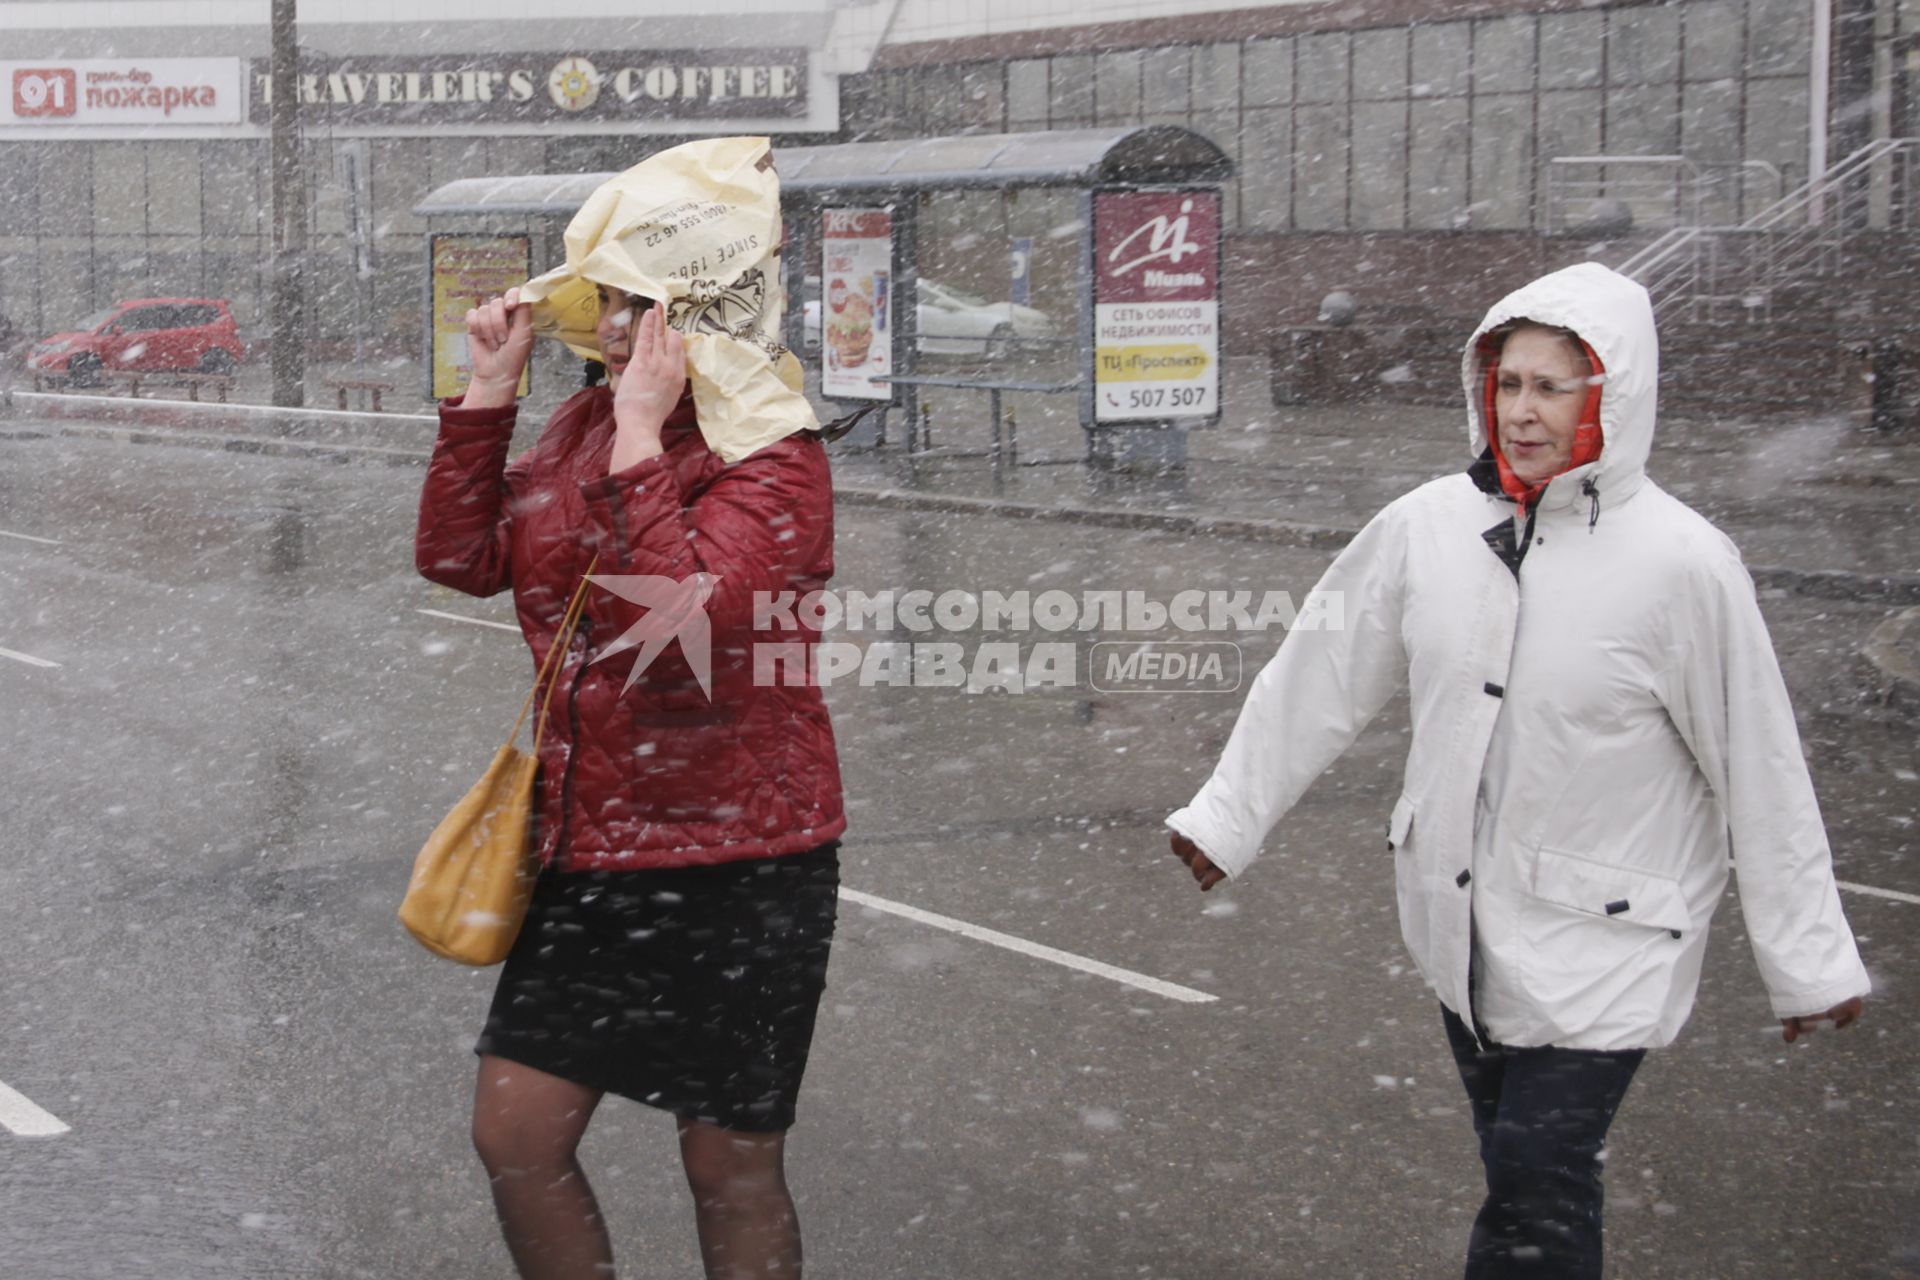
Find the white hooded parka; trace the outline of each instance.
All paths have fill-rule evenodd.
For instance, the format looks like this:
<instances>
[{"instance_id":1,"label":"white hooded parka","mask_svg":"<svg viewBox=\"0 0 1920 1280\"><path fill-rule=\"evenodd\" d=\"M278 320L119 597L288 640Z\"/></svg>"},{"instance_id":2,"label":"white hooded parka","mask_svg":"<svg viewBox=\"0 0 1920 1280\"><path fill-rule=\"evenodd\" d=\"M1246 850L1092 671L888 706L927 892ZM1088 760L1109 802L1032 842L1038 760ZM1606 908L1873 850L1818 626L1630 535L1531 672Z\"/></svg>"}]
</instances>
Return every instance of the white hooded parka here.
<instances>
[{"instance_id":1,"label":"white hooded parka","mask_svg":"<svg viewBox=\"0 0 1920 1280\"><path fill-rule=\"evenodd\" d=\"M1675 1038L1693 1006L1711 918L1733 868L1760 972L1778 1017L1817 1014L1870 988L1840 904L1827 841L1784 685L1749 578L1731 541L1644 475L1654 429L1658 355L1652 308L1641 286L1592 262L1543 277L1497 303L1467 346L1463 366L1472 457L1487 451L1480 337L1518 317L1578 332L1603 364L1600 459L1555 477L1538 500L1530 528L1517 529L1512 501L1463 473L1430 482L1390 504L1335 558L1314 593L1342 597L1343 629L1294 630L1255 681L1213 776L1168 822L1235 878L1257 857L1264 837L1400 686L1409 681L1413 732L1402 792L1387 824L1403 937L1418 967L1444 1004L1501 1044L1599 1050L1660 1047Z\"/></svg>"}]
</instances>

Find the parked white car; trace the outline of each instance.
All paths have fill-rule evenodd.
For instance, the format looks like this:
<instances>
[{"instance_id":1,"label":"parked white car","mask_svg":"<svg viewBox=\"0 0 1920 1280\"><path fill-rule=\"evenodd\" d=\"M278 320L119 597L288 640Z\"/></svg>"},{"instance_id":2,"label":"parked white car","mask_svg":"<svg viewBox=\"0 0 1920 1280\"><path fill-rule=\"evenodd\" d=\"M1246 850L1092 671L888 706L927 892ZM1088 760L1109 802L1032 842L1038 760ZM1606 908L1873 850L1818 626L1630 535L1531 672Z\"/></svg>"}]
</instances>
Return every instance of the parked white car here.
<instances>
[{"instance_id":1,"label":"parked white car","mask_svg":"<svg viewBox=\"0 0 1920 1280\"><path fill-rule=\"evenodd\" d=\"M1009 302L994 302L924 277L918 283L917 309L918 351L930 354L984 355L991 359L1004 353L1015 341L1054 337L1054 324L1048 315L1032 307ZM803 306L803 340L808 351L817 351L821 340L818 280L809 276Z\"/></svg>"}]
</instances>

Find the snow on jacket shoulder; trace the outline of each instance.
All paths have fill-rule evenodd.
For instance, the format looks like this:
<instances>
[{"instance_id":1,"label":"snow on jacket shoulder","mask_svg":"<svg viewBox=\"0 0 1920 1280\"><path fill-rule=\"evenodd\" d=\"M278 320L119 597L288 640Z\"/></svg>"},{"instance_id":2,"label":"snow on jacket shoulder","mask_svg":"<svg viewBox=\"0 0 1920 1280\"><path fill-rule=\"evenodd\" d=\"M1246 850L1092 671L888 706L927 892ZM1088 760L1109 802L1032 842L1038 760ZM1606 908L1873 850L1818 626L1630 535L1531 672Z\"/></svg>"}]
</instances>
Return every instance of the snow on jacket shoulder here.
<instances>
[{"instance_id":1,"label":"snow on jacket shoulder","mask_svg":"<svg viewBox=\"0 0 1920 1280\"><path fill-rule=\"evenodd\" d=\"M1433 481L1391 503L1338 555L1314 591L1343 594L1344 630L1295 630L1256 680L1214 775L1168 823L1236 877L1254 860L1266 835L1404 681L1410 690L1413 735L1401 794L1387 822L1403 936L1419 968L1448 1008L1473 1014L1500 1043L1608 1050L1670 1043L1691 1012L1711 918L1733 865L1755 954L1778 1016L1815 1013L1869 988L1841 908L1825 835L1787 696L1751 583L1730 540L1643 474L1653 431L1657 354L1651 310L1639 286L1592 263L1547 276L1499 303L1468 345L1463 367L1472 458L1485 452L1478 340L1483 332L1518 316L1575 330L1596 350L1605 369L1600 460L1555 477L1541 497L1517 571L1493 550L1513 529L1513 505L1464 474Z\"/></svg>"},{"instance_id":2,"label":"snow on jacket shoulder","mask_svg":"<svg viewBox=\"0 0 1920 1280\"><path fill-rule=\"evenodd\" d=\"M729 466L706 447L686 401L662 429L663 454L609 476L613 435L612 394L598 387L575 395L557 410L536 445L509 465L506 458L516 410L446 406L421 501L415 560L424 577L474 595L491 595L510 586L535 667L547 656L573 591L597 555L594 577L653 576L681 583L709 575L710 698L677 638L650 656L630 689L625 687L643 650L616 644L649 610L595 583L560 672L541 745L541 855L569 870L646 868L708 864L801 851L838 836L845 828L837 758L829 719L809 663L775 664L776 680L756 679L756 649L816 643L818 635L788 615L754 619L754 597L822 589L832 574L832 489L826 453L814 435L788 436Z\"/></svg>"}]
</instances>

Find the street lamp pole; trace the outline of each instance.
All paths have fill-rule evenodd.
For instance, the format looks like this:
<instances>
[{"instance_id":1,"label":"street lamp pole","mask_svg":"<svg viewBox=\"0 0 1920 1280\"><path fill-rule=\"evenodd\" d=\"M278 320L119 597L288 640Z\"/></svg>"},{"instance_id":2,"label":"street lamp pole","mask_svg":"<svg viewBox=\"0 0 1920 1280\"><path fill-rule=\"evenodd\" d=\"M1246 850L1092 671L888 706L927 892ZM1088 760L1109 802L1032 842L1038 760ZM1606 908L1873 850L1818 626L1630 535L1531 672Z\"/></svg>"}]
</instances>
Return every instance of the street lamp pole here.
<instances>
[{"instance_id":1,"label":"street lamp pole","mask_svg":"<svg viewBox=\"0 0 1920 1280\"><path fill-rule=\"evenodd\" d=\"M276 406L299 407L304 404L305 361L304 338L304 254L306 238L306 205L301 172L299 114L299 73L295 0L273 0L271 14L271 167L272 245L270 319L272 401Z\"/></svg>"}]
</instances>

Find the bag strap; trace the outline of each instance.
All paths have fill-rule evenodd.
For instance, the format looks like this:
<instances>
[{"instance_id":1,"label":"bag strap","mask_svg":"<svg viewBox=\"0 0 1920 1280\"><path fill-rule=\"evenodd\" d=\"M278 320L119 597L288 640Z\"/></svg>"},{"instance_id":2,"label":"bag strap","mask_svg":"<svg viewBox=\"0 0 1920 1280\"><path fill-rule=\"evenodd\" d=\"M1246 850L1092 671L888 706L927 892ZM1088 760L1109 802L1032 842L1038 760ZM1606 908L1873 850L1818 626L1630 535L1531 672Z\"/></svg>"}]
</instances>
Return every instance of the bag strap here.
<instances>
[{"instance_id":1,"label":"bag strap","mask_svg":"<svg viewBox=\"0 0 1920 1280\"><path fill-rule=\"evenodd\" d=\"M545 685L546 697L542 702L540 719L536 722L534 749L536 753L561 667L555 658L567 648L584 608L588 579L597 565L597 554L576 588L554 640L543 662L538 676L506 741L509 745L515 741L536 697Z\"/></svg>"}]
</instances>

